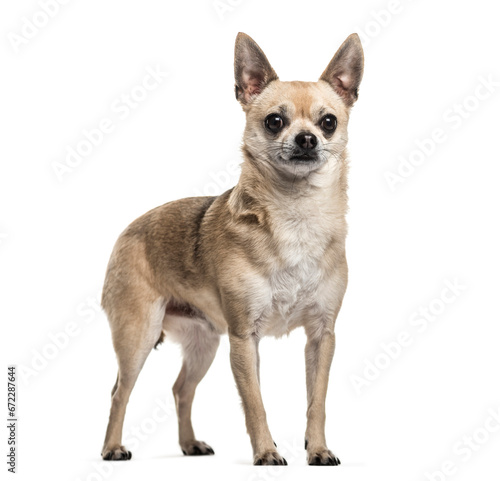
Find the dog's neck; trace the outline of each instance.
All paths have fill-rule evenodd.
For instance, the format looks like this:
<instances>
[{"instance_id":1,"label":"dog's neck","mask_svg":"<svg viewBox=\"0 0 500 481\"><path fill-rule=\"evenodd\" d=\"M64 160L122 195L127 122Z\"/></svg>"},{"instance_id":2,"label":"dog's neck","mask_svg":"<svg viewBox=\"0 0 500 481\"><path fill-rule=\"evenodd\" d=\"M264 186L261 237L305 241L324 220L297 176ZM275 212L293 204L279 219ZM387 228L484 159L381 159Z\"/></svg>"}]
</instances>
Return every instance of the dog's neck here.
<instances>
[{"instance_id":1,"label":"dog's neck","mask_svg":"<svg viewBox=\"0 0 500 481\"><path fill-rule=\"evenodd\" d=\"M316 208L321 212L322 220L327 223L330 218L343 219L347 210L347 175L348 165L345 153L336 162L332 159L318 170L301 177L285 175L269 163L262 162L252 156L251 152L243 148L244 159L241 175L238 183L232 192L229 201L230 211L236 216L254 217L260 223L273 219L279 220L279 217L291 211L309 211Z\"/></svg>"}]
</instances>

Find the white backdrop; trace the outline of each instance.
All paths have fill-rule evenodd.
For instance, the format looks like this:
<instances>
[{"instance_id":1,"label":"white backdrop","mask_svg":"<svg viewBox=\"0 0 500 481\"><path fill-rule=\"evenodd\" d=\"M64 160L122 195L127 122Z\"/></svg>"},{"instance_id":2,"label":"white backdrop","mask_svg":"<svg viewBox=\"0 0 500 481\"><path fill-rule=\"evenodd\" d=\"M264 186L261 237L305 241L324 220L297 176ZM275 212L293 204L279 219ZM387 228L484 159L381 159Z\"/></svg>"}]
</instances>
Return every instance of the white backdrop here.
<instances>
[{"instance_id":1,"label":"white backdrop","mask_svg":"<svg viewBox=\"0 0 500 481\"><path fill-rule=\"evenodd\" d=\"M47 479L76 481L160 479L302 480L306 477L343 480L464 480L498 478L498 453L500 445L499 324L499 133L500 82L498 13L489 1L378 0L374 1L207 0L175 1L21 0L2 3L0 21L3 73L1 77L0 276L3 366L17 363L19 376L17 480ZM304 333L298 331L283 340L266 339L261 345L263 394L272 433L289 467L252 467L251 449L229 364L227 337L209 373L199 387L193 408L196 435L216 449L213 457L184 458L179 448L171 388L180 367L179 349L168 342L150 356L132 395L125 424L126 443L135 456L129 463L102 463L99 458L117 369L106 320L98 305L105 269L115 239L130 221L156 205L181 197L222 192L236 182L244 116L233 94L233 49L236 32L245 31L258 42L283 80L316 80L346 36L356 30L363 38L366 60L364 78L350 124L351 171L348 252L350 283L337 326L337 345L327 402L327 436L330 448L342 459L341 467L307 467L303 445L305 417ZM2 446L7 453L7 429Z\"/></svg>"}]
</instances>

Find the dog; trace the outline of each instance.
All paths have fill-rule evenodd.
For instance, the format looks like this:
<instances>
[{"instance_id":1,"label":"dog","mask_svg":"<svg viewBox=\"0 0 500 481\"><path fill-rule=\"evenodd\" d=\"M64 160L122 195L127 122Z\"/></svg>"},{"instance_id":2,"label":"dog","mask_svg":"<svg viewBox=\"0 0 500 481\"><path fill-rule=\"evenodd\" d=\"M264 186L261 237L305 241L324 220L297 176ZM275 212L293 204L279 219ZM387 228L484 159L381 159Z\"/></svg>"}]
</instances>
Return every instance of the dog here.
<instances>
[{"instance_id":1,"label":"dog","mask_svg":"<svg viewBox=\"0 0 500 481\"><path fill-rule=\"evenodd\" d=\"M228 334L230 343L230 363L241 399L256 465L287 465L286 461L278 452L270 432L260 391L258 344L263 336L282 336L302 325L307 337L305 349L307 404L305 446L309 465L337 465L341 462L327 447L325 436L325 402L330 368L335 348L335 324L347 285L348 271L345 253L348 161L346 150L348 118L362 78L364 61L362 46L357 34L350 35L341 46L317 82L280 81L261 48L246 34L238 33L235 46L235 94L246 115L242 151L244 159L240 178L236 186L219 196L187 198L167 203L150 211L130 224L117 240L110 259L103 288L102 305L108 317L118 364L118 376L113 389L109 422L101 455L106 460L128 460L132 454L120 443L127 402L148 354L166 335L182 346L183 364L173 389L178 419L180 448L185 455L209 455L215 453L209 445L196 439L191 422L191 408L196 387L212 364L222 334Z\"/></svg>"}]
</instances>

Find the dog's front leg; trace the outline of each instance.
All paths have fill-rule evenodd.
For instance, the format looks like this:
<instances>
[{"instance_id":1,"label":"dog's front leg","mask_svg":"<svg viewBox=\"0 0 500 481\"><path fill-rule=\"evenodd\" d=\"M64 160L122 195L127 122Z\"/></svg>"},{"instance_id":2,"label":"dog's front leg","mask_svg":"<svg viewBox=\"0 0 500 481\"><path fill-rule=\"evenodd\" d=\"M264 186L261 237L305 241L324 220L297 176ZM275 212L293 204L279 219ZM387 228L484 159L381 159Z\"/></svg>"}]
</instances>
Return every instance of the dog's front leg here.
<instances>
[{"instance_id":1,"label":"dog's front leg","mask_svg":"<svg viewBox=\"0 0 500 481\"><path fill-rule=\"evenodd\" d=\"M258 343L254 335L240 336L229 334L231 365L239 393L241 397L245 415L247 430L250 436L254 455L254 465L287 465L286 460L278 454L269 430L266 419L266 415L260 391L258 368Z\"/></svg>"},{"instance_id":2,"label":"dog's front leg","mask_svg":"<svg viewBox=\"0 0 500 481\"><path fill-rule=\"evenodd\" d=\"M309 334L305 350L306 366L306 376L308 407L307 412L306 447L308 455L308 465L340 465L340 460L327 448L325 434L325 405L329 374L331 364L335 348L335 335L333 330L326 329L319 337Z\"/></svg>"}]
</instances>

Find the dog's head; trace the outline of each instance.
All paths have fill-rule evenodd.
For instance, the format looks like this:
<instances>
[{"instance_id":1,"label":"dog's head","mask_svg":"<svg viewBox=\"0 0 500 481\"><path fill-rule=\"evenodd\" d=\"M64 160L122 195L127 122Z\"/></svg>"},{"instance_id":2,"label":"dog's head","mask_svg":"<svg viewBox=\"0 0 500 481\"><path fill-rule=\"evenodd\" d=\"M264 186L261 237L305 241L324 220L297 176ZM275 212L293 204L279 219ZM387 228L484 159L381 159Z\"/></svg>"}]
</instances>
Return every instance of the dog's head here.
<instances>
[{"instance_id":1,"label":"dog's head","mask_svg":"<svg viewBox=\"0 0 500 481\"><path fill-rule=\"evenodd\" d=\"M247 121L244 138L244 149L252 160L286 175L304 177L328 163L340 161L347 143L347 126L350 109L358 97L358 89L363 75L363 51L357 34L350 35L339 49L317 82L281 82L260 47L247 34L239 33L236 40L235 51L235 93L247 116Z\"/></svg>"}]
</instances>

